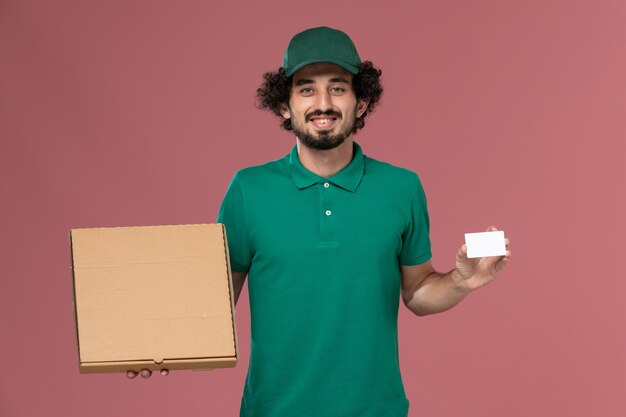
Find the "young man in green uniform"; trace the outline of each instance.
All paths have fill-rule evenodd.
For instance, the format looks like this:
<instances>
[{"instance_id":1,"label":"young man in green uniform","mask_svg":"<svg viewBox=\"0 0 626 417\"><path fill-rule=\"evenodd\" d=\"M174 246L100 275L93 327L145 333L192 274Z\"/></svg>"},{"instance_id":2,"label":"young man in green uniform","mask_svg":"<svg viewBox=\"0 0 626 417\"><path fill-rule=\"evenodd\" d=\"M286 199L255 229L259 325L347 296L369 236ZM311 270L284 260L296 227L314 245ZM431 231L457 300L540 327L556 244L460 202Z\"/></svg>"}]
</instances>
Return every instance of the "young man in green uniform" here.
<instances>
[{"instance_id":1,"label":"young man in green uniform","mask_svg":"<svg viewBox=\"0 0 626 417\"><path fill-rule=\"evenodd\" d=\"M368 61L362 63L350 38L343 32L321 26L294 35L285 53L282 66L277 72L265 74L265 82L257 92L260 107L271 110L281 118L283 127L294 132L297 143L285 158L237 172L229 186L217 219L226 226L236 300L247 276L251 315L251 356L240 412L241 417L407 417L409 404L402 385L398 357L397 319L400 295L405 305L417 315L437 313L453 307L471 291L492 281L507 263L511 252L502 257L468 259L465 244L457 252L455 270L444 274L434 271L430 262L431 254L428 216L423 189L416 173L368 158L353 140L353 134L364 125L365 116L373 110L383 92L379 81L381 72ZM151 373L144 369L141 376L148 377Z\"/></svg>"},{"instance_id":2,"label":"young man in green uniform","mask_svg":"<svg viewBox=\"0 0 626 417\"><path fill-rule=\"evenodd\" d=\"M450 309L469 293L493 280L511 257L467 259L465 244L458 251L455 270L445 274L432 270L428 215L422 187L416 173L368 158L353 140L353 133L363 126L366 114L374 108L382 92L379 82L380 72L368 62L361 63L356 49L347 34L324 26L299 33L290 41L279 72L265 74L265 84L257 91L260 107L269 109L281 117L283 127L295 132L296 143L290 154L273 162L241 170L233 177L217 219L226 225L236 299L248 275L251 316L251 355L241 408L241 417L405 417L409 413L398 364L397 316L400 294L406 306L418 316Z\"/></svg>"}]
</instances>

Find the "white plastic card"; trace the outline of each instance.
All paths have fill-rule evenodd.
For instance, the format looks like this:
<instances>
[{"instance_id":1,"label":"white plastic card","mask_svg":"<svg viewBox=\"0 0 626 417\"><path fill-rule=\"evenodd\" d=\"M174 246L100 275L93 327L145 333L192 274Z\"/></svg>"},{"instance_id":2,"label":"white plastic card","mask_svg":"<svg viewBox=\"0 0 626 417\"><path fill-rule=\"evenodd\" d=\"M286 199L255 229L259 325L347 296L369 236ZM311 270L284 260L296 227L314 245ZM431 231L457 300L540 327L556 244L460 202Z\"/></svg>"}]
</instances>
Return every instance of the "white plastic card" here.
<instances>
[{"instance_id":1,"label":"white plastic card","mask_svg":"<svg viewBox=\"0 0 626 417\"><path fill-rule=\"evenodd\" d=\"M473 258L495 256L504 256L506 253L505 237L503 231L495 231L491 232L469 233L465 233L465 241L467 248L467 258Z\"/></svg>"}]
</instances>

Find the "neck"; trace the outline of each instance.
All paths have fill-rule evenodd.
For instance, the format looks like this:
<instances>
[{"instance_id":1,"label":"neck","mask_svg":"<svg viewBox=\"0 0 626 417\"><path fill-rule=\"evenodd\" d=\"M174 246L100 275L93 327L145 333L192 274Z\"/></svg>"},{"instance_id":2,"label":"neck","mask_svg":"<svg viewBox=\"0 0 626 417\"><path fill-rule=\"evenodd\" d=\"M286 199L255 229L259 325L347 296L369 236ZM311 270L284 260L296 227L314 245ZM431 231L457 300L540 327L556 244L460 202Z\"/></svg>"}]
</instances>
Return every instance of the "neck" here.
<instances>
[{"instance_id":1,"label":"neck","mask_svg":"<svg viewBox=\"0 0 626 417\"><path fill-rule=\"evenodd\" d=\"M327 150L318 150L309 148L301 143L299 139L297 141L298 156L301 163L306 169L321 177L327 178L331 177L340 171L350 163L353 157L353 141L351 137L346 139L343 143L335 148Z\"/></svg>"}]
</instances>

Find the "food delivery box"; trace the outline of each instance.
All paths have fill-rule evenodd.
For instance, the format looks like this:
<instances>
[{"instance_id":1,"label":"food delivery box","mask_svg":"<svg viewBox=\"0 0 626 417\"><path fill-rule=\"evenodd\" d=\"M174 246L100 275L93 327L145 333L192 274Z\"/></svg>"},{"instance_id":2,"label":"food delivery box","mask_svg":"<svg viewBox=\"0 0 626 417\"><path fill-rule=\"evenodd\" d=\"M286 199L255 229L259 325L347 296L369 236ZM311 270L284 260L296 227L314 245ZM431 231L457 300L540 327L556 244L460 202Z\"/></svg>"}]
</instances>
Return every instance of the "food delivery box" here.
<instances>
[{"instance_id":1,"label":"food delivery box","mask_svg":"<svg viewBox=\"0 0 626 417\"><path fill-rule=\"evenodd\" d=\"M71 229L70 236L74 297L74 301L80 373L88 373L138 371L145 368L150 370L207 369L235 366L238 358L234 311L233 291L225 229L221 224Z\"/></svg>"}]
</instances>

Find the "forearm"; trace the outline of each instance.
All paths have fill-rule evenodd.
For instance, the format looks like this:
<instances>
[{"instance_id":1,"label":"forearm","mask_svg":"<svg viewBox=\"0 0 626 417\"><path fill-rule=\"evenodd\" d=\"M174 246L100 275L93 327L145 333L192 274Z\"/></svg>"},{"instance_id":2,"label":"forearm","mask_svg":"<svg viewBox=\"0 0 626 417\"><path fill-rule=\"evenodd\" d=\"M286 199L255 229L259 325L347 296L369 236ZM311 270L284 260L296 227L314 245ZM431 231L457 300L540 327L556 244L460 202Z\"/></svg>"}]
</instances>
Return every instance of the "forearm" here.
<instances>
[{"instance_id":1,"label":"forearm","mask_svg":"<svg viewBox=\"0 0 626 417\"><path fill-rule=\"evenodd\" d=\"M421 281L418 287L405 297L405 304L415 315L422 316L437 313L450 309L460 302L471 291L458 285L459 280L455 280L456 269L444 274L434 271Z\"/></svg>"}]
</instances>

